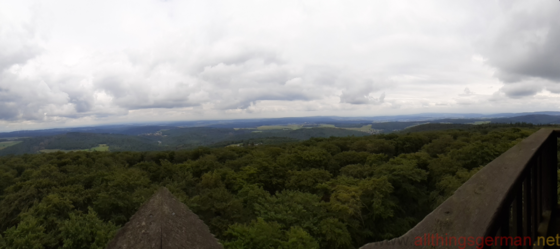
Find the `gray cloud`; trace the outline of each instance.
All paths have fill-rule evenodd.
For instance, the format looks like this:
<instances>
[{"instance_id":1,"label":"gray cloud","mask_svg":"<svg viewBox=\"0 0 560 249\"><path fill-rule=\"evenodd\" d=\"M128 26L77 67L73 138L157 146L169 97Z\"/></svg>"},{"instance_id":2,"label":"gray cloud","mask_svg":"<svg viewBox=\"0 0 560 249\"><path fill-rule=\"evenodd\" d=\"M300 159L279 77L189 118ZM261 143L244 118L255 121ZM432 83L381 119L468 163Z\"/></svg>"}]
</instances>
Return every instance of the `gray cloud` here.
<instances>
[{"instance_id":1,"label":"gray cloud","mask_svg":"<svg viewBox=\"0 0 560 249\"><path fill-rule=\"evenodd\" d=\"M553 93L560 94L560 84L549 84L546 86L546 90L547 90Z\"/></svg>"},{"instance_id":2,"label":"gray cloud","mask_svg":"<svg viewBox=\"0 0 560 249\"><path fill-rule=\"evenodd\" d=\"M126 109L134 110L156 108L174 108L198 106L200 103L190 101L192 95L201 91L195 87L186 87L179 83L172 83L165 86L160 86L149 81L144 81L135 77L127 78L121 78L109 77L94 82L97 91L102 91L111 97L111 104Z\"/></svg>"},{"instance_id":3,"label":"gray cloud","mask_svg":"<svg viewBox=\"0 0 560 249\"><path fill-rule=\"evenodd\" d=\"M238 55L244 58L233 62L228 58L224 58L224 62L215 62L216 64L206 66L197 74L201 79L213 84L220 86L226 86L235 85L239 86L248 85L254 85L283 84L290 79L294 77L289 71L289 68L281 64L277 63L279 59L270 56L271 61L266 61L270 58L263 58L261 53L255 53L250 52Z\"/></svg>"},{"instance_id":4,"label":"gray cloud","mask_svg":"<svg viewBox=\"0 0 560 249\"><path fill-rule=\"evenodd\" d=\"M37 56L42 50L35 41L33 31L19 27L13 27L9 25L4 25L0 24L0 71L1 71L17 64L21 64ZM2 20L0 17L0 23Z\"/></svg>"},{"instance_id":5,"label":"gray cloud","mask_svg":"<svg viewBox=\"0 0 560 249\"><path fill-rule=\"evenodd\" d=\"M306 94L299 91L295 90L276 88L271 88L268 92L264 91L254 90L250 89L244 90L243 89L238 93L236 98L228 101L223 101L218 104L217 108L222 110L239 109L246 109L260 101L274 100L287 101L292 101L301 100L305 101L313 99L312 97Z\"/></svg>"},{"instance_id":6,"label":"gray cloud","mask_svg":"<svg viewBox=\"0 0 560 249\"><path fill-rule=\"evenodd\" d=\"M340 97L340 103L347 103L356 105L371 104L379 104L384 102L385 95L383 92L378 99L372 96L372 93L379 90L379 87L375 85L371 80L367 80L362 87L356 88L351 88L344 91ZM350 84L353 85L355 84Z\"/></svg>"},{"instance_id":7,"label":"gray cloud","mask_svg":"<svg viewBox=\"0 0 560 249\"><path fill-rule=\"evenodd\" d=\"M202 71L208 67L216 66L221 64L226 65L241 65L246 64L251 61L259 61L266 65L269 64L283 64L284 61L280 59L276 52L269 49L261 48L251 48L243 46L234 45L227 49L219 50L214 50L210 49L200 60L195 68L199 69L199 71Z\"/></svg>"},{"instance_id":8,"label":"gray cloud","mask_svg":"<svg viewBox=\"0 0 560 249\"><path fill-rule=\"evenodd\" d=\"M555 81L560 81L560 45L560 20L558 16L558 2L552 1L501 1L505 2L511 2L507 5L503 5L502 14L481 40L479 44L488 63L497 69L496 76L505 83L519 82L534 77ZM520 95L528 94L535 91L528 90L519 92ZM517 93L511 96L518 96Z\"/></svg>"},{"instance_id":9,"label":"gray cloud","mask_svg":"<svg viewBox=\"0 0 560 249\"><path fill-rule=\"evenodd\" d=\"M524 82L526 83L517 83L507 84L503 87L500 90L506 94L508 96L512 98L520 98L534 95L541 91L542 91L543 88L541 84L530 83Z\"/></svg>"},{"instance_id":10,"label":"gray cloud","mask_svg":"<svg viewBox=\"0 0 560 249\"><path fill-rule=\"evenodd\" d=\"M78 113L80 113L87 112L91 110L93 106L93 104L90 99L85 96L74 96L70 98L69 103L71 103L75 105L75 108Z\"/></svg>"},{"instance_id":11,"label":"gray cloud","mask_svg":"<svg viewBox=\"0 0 560 249\"><path fill-rule=\"evenodd\" d=\"M17 110L18 109L15 103L6 103L0 102L0 120L11 120L15 119L18 115L19 114Z\"/></svg>"},{"instance_id":12,"label":"gray cloud","mask_svg":"<svg viewBox=\"0 0 560 249\"><path fill-rule=\"evenodd\" d=\"M131 88L127 87L124 82L126 80L124 79L119 78L119 76L107 75L109 76L105 76L100 79L95 81L94 84L97 88L104 91L108 94L117 99L122 98L128 95L131 91L138 90Z\"/></svg>"},{"instance_id":13,"label":"gray cloud","mask_svg":"<svg viewBox=\"0 0 560 249\"><path fill-rule=\"evenodd\" d=\"M459 96L470 96L474 94L468 87L466 88L465 88L462 94L459 94Z\"/></svg>"}]
</instances>

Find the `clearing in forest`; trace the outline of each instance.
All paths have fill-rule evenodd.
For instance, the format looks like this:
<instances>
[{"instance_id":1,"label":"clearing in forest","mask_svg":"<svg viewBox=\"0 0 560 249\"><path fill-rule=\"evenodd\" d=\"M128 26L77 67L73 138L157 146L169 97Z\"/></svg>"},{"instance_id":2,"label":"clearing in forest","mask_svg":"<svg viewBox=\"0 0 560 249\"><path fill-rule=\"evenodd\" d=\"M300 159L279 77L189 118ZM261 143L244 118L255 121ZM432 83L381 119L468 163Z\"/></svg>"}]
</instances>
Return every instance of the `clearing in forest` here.
<instances>
[{"instance_id":1,"label":"clearing in forest","mask_svg":"<svg viewBox=\"0 0 560 249\"><path fill-rule=\"evenodd\" d=\"M109 146L105 144L99 144L99 146L88 149L67 150L57 149L48 149L40 150L40 152L44 153L61 152L68 152L85 151L89 152L98 151L109 151Z\"/></svg>"},{"instance_id":2,"label":"clearing in forest","mask_svg":"<svg viewBox=\"0 0 560 249\"><path fill-rule=\"evenodd\" d=\"M4 149L11 146L15 145L19 143L21 143L21 141L3 141L5 142L0 142L0 150Z\"/></svg>"}]
</instances>

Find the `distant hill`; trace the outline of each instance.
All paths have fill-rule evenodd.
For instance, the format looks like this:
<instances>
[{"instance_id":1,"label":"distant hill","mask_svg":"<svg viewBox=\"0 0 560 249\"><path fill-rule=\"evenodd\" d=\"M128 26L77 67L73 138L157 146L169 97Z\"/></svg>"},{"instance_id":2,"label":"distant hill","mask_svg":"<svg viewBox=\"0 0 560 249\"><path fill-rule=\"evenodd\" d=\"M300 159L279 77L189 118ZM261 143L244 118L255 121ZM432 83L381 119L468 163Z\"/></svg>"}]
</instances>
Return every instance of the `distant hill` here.
<instances>
[{"instance_id":1,"label":"distant hill","mask_svg":"<svg viewBox=\"0 0 560 249\"><path fill-rule=\"evenodd\" d=\"M415 132L436 131L440 131L456 129L467 129L472 128L473 125L467 124L449 124L433 123L429 123L427 124L423 124L415 126L405 129L400 132L404 133Z\"/></svg>"},{"instance_id":2,"label":"distant hill","mask_svg":"<svg viewBox=\"0 0 560 249\"><path fill-rule=\"evenodd\" d=\"M116 125L105 125L90 127L60 128L56 129L32 130L27 130L8 132L0 132L0 138L30 137L59 135L72 132L135 135L139 135L149 133L154 133L161 130L170 129L199 127L232 129L230 128L256 128L262 126L287 125L306 125L310 126L324 124L342 128L347 127L359 127L371 124L373 128L385 133L401 130L408 127L429 122L432 123L455 123L460 124L473 123L483 121L489 121L492 123L511 123L522 122L538 124L549 123L560 123L560 112L544 111L545 112L523 113L474 114L427 113L408 115L383 116L365 117L342 117L330 116L308 117L297 117L254 119L222 120L185 121L179 122L163 122L143 123Z\"/></svg>"},{"instance_id":3,"label":"distant hill","mask_svg":"<svg viewBox=\"0 0 560 249\"><path fill-rule=\"evenodd\" d=\"M72 132L91 133L116 134L133 135L137 135L145 133L151 133L156 132L162 129L173 128L177 128L173 126L156 126L152 125L148 126L128 125L120 125L118 126L105 126L89 127L67 128L50 129L40 130L27 130L8 132L0 133L0 138L26 137L49 136L65 134Z\"/></svg>"},{"instance_id":4,"label":"distant hill","mask_svg":"<svg viewBox=\"0 0 560 249\"><path fill-rule=\"evenodd\" d=\"M81 150L96 147L100 144L104 144L108 145L111 151L155 151L163 149L155 142L149 139L136 136L130 136L118 134L105 134L83 133L67 133L67 134L51 136L43 136L23 139L21 143L8 147L0 151L0 156L7 155L30 154L34 154L38 153L42 150Z\"/></svg>"},{"instance_id":5,"label":"distant hill","mask_svg":"<svg viewBox=\"0 0 560 249\"><path fill-rule=\"evenodd\" d=\"M315 137L329 137L366 136L370 133L338 128L306 128L285 130L281 129L260 130L250 129L241 129L202 127L194 127L192 128L178 128L158 130L152 128L142 129L129 129L131 134L148 131L154 131L150 133L142 133L137 135L112 134L73 132L50 136L42 136L20 139L21 143L15 143L11 146L3 148L0 152L0 156L5 155L32 154L48 151L50 152L59 150L63 151L92 149L102 144L108 146L108 151L155 151L185 149L191 149L201 146L217 147L235 144L277 144L281 142L287 142L305 140Z\"/></svg>"},{"instance_id":6,"label":"distant hill","mask_svg":"<svg viewBox=\"0 0 560 249\"><path fill-rule=\"evenodd\" d=\"M498 118L490 120L493 123L522 123L543 124L560 124L560 116L555 116L540 114L537 114L533 115L527 115L508 118Z\"/></svg>"},{"instance_id":7,"label":"distant hill","mask_svg":"<svg viewBox=\"0 0 560 249\"><path fill-rule=\"evenodd\" d=\"M10 132L0 133L0 141L8 139L13 142L3 144L0 155L35 153L40 151L71 150L85 150L94 148L102 144L107 144L110 151L148 151L188 149L204 146L216 147L237 144L267 144L305 140L315 137L328 137L363 136L380 133L430 131L453 129L467 129L471 126L482 124L560 124L560 112L538 112L536 113L507 113L487 115L477 114L425 114L375 117L307 117L231 120L197 121L178 122L157 124L112 125Z\"/></svg>"}]
</instances>

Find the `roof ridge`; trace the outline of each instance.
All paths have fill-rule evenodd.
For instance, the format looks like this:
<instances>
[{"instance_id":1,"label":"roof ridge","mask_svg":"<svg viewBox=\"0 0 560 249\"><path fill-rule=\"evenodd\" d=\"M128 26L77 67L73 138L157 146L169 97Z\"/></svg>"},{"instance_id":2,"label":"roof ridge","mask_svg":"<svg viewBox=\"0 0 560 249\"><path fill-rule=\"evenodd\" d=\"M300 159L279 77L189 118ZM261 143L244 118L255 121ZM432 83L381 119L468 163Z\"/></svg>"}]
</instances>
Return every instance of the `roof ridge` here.
<instances>
[{"instance_id":1,"label":"roof ridge","mask_svg":"<svg viewBox=\"0 0 560 249\"><path fill-rule=\"evenodd\" d=\"M223 247L214 236L204 222L185 205L178 200L167 188L161 186L149 200L144 203L125 225L120 229L112 240L107 245L106 249L129 248L150 248L157 249L180 248L215 249L223 249Z\"/></svg>"}]
</instances>

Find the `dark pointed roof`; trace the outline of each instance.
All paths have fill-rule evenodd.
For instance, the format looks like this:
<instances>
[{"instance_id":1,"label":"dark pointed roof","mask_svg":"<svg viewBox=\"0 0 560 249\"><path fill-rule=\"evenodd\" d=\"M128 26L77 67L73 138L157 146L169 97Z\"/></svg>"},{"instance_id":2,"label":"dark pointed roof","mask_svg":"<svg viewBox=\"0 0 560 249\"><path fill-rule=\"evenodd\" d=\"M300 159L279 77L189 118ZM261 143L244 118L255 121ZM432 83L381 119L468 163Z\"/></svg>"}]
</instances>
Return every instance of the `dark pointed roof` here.
<instances>
[{"instance_id":1,"label":"dark pointed roof","mask_svg":"<svg viewBox=\"0 0 560 249\"><path fill-rule=\"evenodd\" d=\"M223 249L223 247L211 233L209 229L199 217L195 214L184 204L179 201L171 194L167 188L162 187L145 203L139 209L125 226L121 228L113 239L106 247L108 249L123 249L127 248L134 249L173 249L177 248L202 249Z\"/></svg>"}]
</instances>

